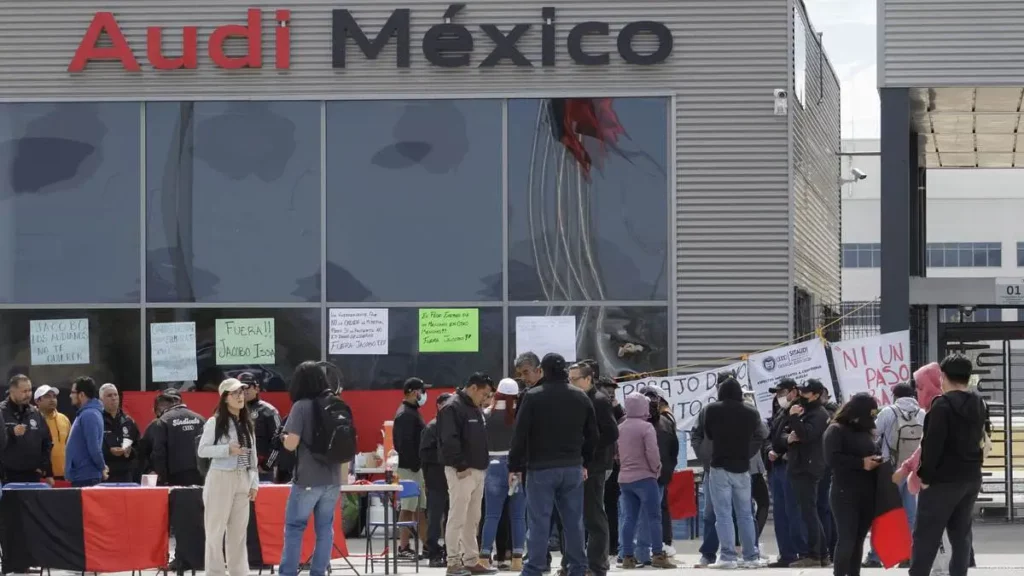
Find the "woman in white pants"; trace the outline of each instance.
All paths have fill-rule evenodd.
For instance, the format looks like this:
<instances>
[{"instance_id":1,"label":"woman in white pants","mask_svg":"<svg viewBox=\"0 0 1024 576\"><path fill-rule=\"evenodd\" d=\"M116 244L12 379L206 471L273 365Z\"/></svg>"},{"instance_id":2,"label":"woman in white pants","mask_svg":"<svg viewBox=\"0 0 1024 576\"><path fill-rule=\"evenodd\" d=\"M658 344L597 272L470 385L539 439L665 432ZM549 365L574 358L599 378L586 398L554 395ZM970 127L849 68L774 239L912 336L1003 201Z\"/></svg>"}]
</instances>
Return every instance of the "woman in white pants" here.
<instances>
[{"instance_id":1,"label":"woman in white pants","mask_svg":"<svg viewBox=\"0 0 1024 576\"><path fill-rule=\"evenodd\" d=\"M250 509L249 502L255 500L259 482L256 468L254 447L255 441L253 426L245 401L245 385L232 377L222 382L219 387L220 399L215 414L206 422L198 448L198 457L211 460L203 489L203 498L205 509L204 521L206 537L205 568L207 576L223 576L225 572L231 576L248 576L249 568L246 543Z\"/></svg>"}]
</instances>

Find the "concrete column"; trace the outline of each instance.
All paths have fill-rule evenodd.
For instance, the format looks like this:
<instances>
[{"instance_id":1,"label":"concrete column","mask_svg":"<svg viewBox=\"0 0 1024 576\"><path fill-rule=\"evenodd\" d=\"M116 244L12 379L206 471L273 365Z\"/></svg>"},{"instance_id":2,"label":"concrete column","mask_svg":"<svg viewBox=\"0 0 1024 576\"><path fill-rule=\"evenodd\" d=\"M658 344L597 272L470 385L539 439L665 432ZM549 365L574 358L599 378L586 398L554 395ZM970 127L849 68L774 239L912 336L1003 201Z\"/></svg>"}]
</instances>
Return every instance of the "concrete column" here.
<instances>
[{"instance_id":1,"label":"concrete column","mask_svg":"<svg viewBox=\"0 0 1024 576\"><path fill-rule=\"evenodd\" d=\"M881 107L880 156L881 166L880 214L881 222L881 311L880 326L883 333L909 329L910 324L911 228L912 194L916 193L916 175L917 159L911 155L915 147L911 142L911 116L909 90L905 88L884 88L879 90Z\"/></svg>"}]
</instances>

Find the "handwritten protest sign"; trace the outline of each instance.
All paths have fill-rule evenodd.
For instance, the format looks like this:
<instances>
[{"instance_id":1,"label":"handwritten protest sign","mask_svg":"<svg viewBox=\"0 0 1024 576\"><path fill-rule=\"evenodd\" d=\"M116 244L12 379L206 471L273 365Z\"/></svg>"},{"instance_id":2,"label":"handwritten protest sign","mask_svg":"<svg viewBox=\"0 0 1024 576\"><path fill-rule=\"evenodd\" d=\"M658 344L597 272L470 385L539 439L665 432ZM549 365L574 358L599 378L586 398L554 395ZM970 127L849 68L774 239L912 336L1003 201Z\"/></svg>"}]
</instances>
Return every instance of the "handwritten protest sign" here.
<instances>
[{"instance_id":1,"label":"handwritten protest sign","mask_svg":"<svg viewBox=\"0 0 1024 576\"><path fill-rule=\"evenodd\" d=\"M217 365L276 364L275 321L272 317L267 319L217 319L215 326Z\"/></svg>"},{"instance_id":2,"label":"handwritten protest sign","mask_svg":"<svg viewBox=\"0 0 1024 576\"><path fill-rule=\"evenodd\" d=\"M90 350L89 323L87 318L77 319L30 320L31 360L32 365L86 365L90 363Z\"/></svg>"},{"instance_id":3,"label":"handwritten protest sign","mask_svg":"<svg viewBox=\"0 0 1024 576\"><path fill-rule=\"evenodd\" d=\"M839 387L845 398L863 392L870 393L880 405L892 404L891 388L897 384L909 382L911 378L909 330L837 343L831 345Z\"/></svg>"},{"instance_id":4,"label":"handwritten protest sign","mask_svg":"<svg viewBox=\"0 0 1024 576\"><path fill-rule=\"evenodd\" d=\"M479 352L479 309L419 309L419 352Z\"/></svg>"},{"instance_id":5,"label":"handwritten protest sign","mask_svg":"<svg viewBox=\"0 0 1024 576\"><path fill-rule=\"evenodd\" d=\"M740 384L745 388L749 388L748 369L746 362L738 362L722 368L683 376L668 376L620 382L615 397L621 405L626 395L652 385L659 387L668 397L668 402L672 409L677 423L677 429L686 434L687 459L691 460L695 458L689 446L688 436L696 421L697 417L705 405L717 399L717 377L720 372L734 372Z\"/></svg>"},{"instance_id":6,"label":"handwritten protest sign","mask_svg":"<svg viewBox=\"0 0 1024 576\"><path fill-rule=\"evenodd\" d=\"M751 385L755 395L755 400L759 411L764 418L771 418L773 394L768 391L784 378L791 378L799 384L808 379L818 379L830 392L832 399L836 396L829 369L826 351L822 342L816 339L752 355L748 358Z\"/></svg>"},{"instance_id":7,"label":"handwritten protest sign","mask_svg":"<svg viewBox=\"0 0 1024 576\"><path fill-rule=\"evenodd\" d=\"M333 355L387 355L389 348L388 309L354 308L352 309L330 309L329 322L329 353Z\"/></svg>"},{"instance_id":8,"label":"handwritten protest sign","mask_svg":"<svg viewBox=\"0 0 1024 576\"><path fill-rule=\"evenodd\" d=\"M528 352L533 352L540 358L549 353L558 353L568 362L574 362L576 358L576 321L575 316L521 316L516 318L515 324L516 356Z\"/></svg>"},{"instance_id":9,"label":"handwritten protest sign","mask_svg":"<svg viewBox=\"0 0 1024 576\"><path fill-rule=\"evenodd\" d=\"M173 322L171 323L154 323L150 325L150 335L152 380L158 382L197 381L196 341L195 322Z\"/></svg>"}]
</instances>

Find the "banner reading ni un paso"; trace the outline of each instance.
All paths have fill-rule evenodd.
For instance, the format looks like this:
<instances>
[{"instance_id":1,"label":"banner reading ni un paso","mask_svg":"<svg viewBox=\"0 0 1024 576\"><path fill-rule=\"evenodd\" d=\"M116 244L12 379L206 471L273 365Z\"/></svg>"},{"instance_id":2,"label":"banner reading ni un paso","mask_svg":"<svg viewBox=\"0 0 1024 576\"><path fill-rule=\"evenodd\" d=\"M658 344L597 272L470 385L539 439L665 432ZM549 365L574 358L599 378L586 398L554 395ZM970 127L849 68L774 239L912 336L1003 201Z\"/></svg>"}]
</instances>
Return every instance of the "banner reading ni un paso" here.
<instances>
[{"instance_id":1,"label":"banner reading ni un paso","mask_svg":"<svg viewBox=\"0 0 1024 576\"><path fill-rule=\"evenodd\" d=\"M882 406L892 404L891 387L901 383L908 383L911 379L909 330L836 343L831 345L839 387L845 399L857 393L870 393Z\"/></svg>"},{"instance_id":2,"label":"banner reading ni un paso","mask_svg":"<svg viewBox=\"0 0 1024 576\"><path fill-rule=\"evenodd\" d=\"M749 361L750 380L759 412L766 419L771 417L772 395L768 390L785 378L791 378L799 384L810 378L818 379L827 388L834 399L836 396L829 369L825 347L820 340L816 339L765 352L751 355Z\"/></svg>"}]
</instances>

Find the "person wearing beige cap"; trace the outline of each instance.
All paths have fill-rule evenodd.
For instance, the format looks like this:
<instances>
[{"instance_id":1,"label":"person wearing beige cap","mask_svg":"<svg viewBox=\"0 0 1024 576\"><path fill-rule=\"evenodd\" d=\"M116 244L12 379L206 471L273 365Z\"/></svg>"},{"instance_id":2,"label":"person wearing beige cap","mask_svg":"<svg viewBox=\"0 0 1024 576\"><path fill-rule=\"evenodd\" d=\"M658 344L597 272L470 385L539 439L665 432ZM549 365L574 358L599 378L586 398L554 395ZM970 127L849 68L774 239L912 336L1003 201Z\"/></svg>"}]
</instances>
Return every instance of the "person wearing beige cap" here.
<instances>
[{"instance_id":1,"label":"person wearing beige cap","mask_svg":"<svg viewBox=\"0 0 1024 576\"><path fill-rule=\"evenodd\" d=\"M231 576L248 576L249 566L246 543L250 509L249 502L255 500L259 483L254 453L255 439L252 422L245 402L245 385L235 378L223 380L218 389L220 397L215 414L206 422L198 447L198 457L210 460L203 490L203 498L205 509L204 521L206 537L205 562L206 573L211 576L223 576L225 572Z\"/></svg>"},{"instance_id":2,"label":"person wearing beige cap","mask_svg":"<svg viewBox=\"0 0 1024 576\"><path fill-rule=\"evenodd\" d=\"M50 455L54 479L64 480L65 454L67 441L70 434L71 422L66 416L57 410L57 398L59 393L58 389L45 384L38 387L34 392L34 400L49 429L52 443L52 447Z\"/></svg>"}]
</instances>

